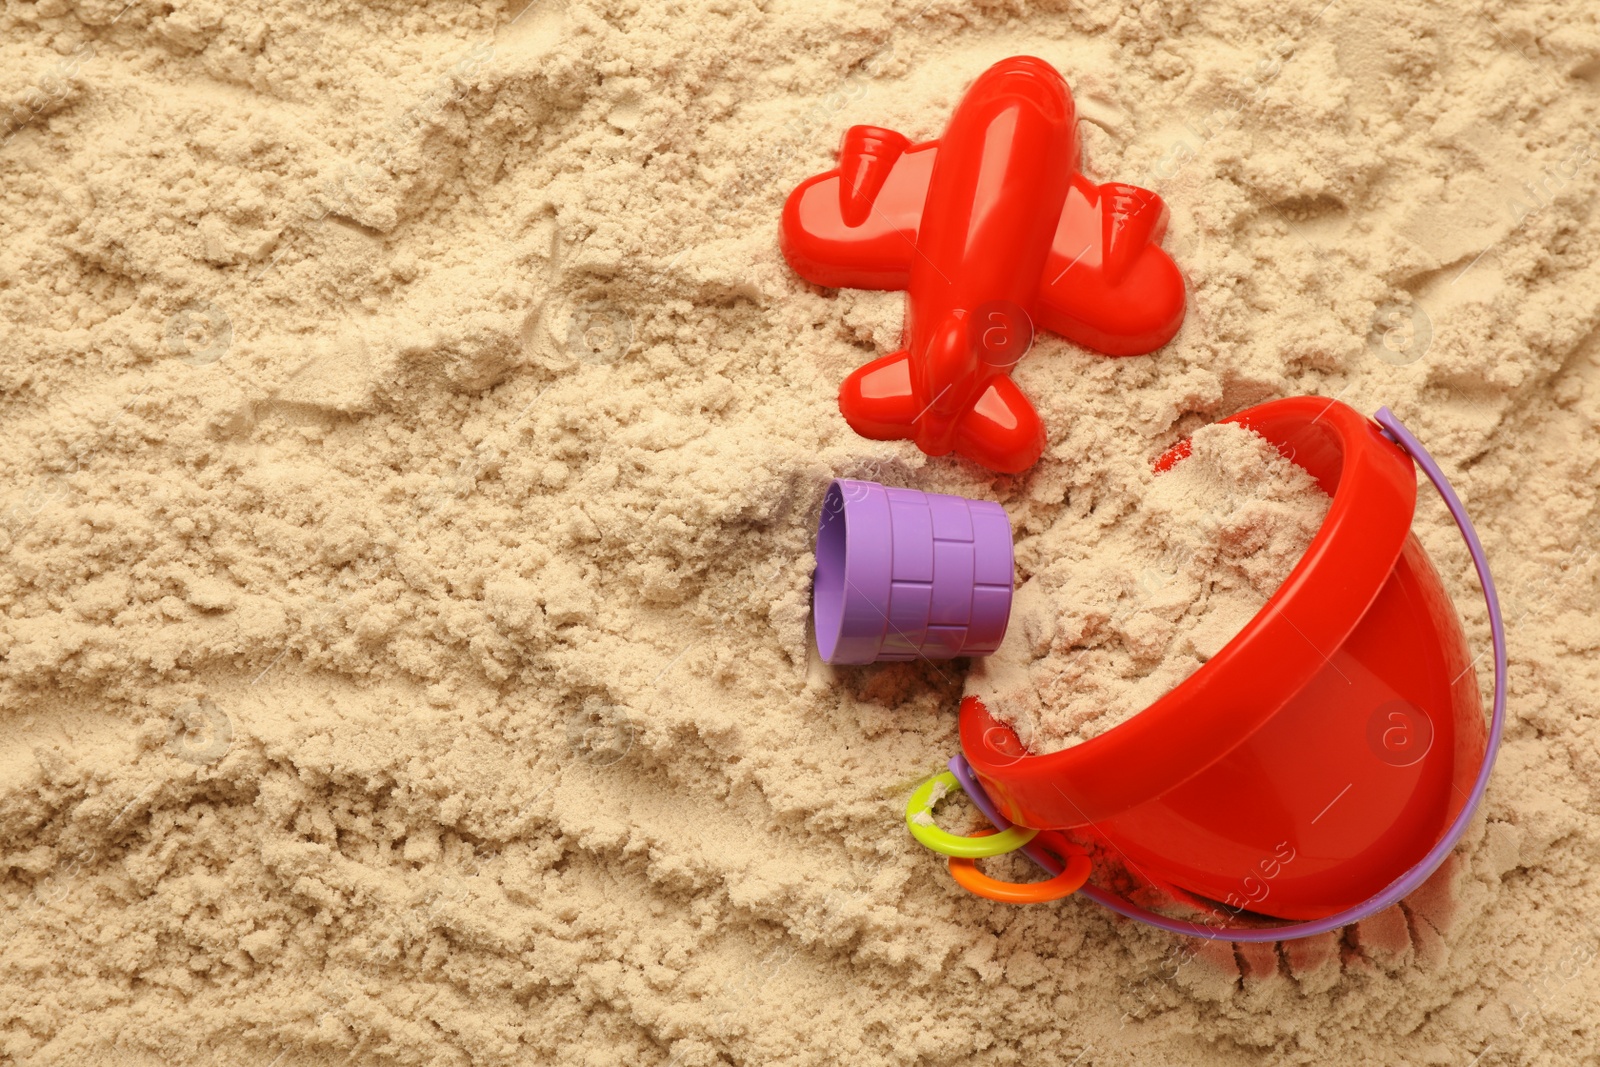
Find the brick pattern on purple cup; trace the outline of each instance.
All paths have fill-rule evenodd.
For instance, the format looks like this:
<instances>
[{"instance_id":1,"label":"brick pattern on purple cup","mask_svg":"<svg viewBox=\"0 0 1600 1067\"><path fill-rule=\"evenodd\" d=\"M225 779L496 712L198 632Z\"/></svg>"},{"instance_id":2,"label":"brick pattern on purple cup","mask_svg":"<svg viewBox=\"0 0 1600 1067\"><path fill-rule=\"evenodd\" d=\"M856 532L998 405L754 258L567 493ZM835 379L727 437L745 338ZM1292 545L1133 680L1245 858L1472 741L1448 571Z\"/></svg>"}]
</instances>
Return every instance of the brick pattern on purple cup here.
<instances>
[{"instance_id":1,"label":"brick pattern on purple cup","mask_svg":"<svg viewBox=\"0 0 1600 1067\"><path fill-rule=\"evenodd\" d=\"M830 486L819 527L814 609L819 648L827 662L841 665L992 654L1004 636L1012 597L1013 556L1009 521L999 504L839 479Z\"/></svg>"}]
</instances>

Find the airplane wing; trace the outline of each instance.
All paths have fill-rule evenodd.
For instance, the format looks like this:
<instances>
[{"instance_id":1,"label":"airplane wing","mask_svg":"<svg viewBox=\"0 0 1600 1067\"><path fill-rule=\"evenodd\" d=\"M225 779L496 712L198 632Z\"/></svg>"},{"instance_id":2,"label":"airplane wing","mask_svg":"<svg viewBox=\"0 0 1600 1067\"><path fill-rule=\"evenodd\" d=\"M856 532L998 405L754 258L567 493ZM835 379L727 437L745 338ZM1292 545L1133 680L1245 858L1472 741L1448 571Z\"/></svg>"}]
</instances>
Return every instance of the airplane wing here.
<instances>
[{"instance_id":1,"label":"airplane wing","mask_svg":"<svg viewBox=\"0 0 1600 1067\"><path fill-rule=\"evenodd\" d=\"M1075 173L1046 264L1033 310L1038 325L1093 350L1115 356L1144 354L1168 342L1182 323L1185 307L1184 281L1175 264L1159 244L1167 224L1167 209L1158 194L1124 183L1097 184ZM939 142L912 145L902 134L876 127L854 126L844 135L838 168L807 180L794 190L785 204L779 241L787 261L806 280L829 287L893 290L907 287L923 207Z\"/></svg>"},{"instance_id":2,"label":"airplane wing","mask_svg":"<svg viewBox=\"0 0 1600 1067\"><path fill-rule=\"evenodd\" d=\"M893 290L907 287L921 215L937 150L937 141L914 146L901 134L876 127L856 126L847 130L839 153L840 167L807 180L795 189L785 204L780 234L782 249L791 266L810 282L831 287Z\"/></svg>"},{"instance_id":3,"label":"airplane wing","mask_svg":"<svg viewBox=\"0 0 1600 1067\"><path fill-rule=\"evenodd\" d=\"M1033 311L1038 325L1095 351L1115 356L1144 354L1162 346L1176 334L1184 316L1186 298L1183 278L1169 255L1159 245L1167 224L1167 207L1156 193L1119 182L1097 185L1080 174L1074 176L1046 264Z\"/></svg>"}]
</instances>

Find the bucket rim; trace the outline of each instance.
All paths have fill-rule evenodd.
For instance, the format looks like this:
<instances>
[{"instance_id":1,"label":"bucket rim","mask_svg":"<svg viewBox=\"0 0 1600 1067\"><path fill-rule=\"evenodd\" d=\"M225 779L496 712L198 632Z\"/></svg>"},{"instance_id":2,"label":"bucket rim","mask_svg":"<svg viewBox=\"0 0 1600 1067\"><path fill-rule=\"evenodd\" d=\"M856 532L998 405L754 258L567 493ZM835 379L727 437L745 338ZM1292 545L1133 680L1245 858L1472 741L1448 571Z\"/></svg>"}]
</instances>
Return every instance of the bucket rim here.
<instances>
[{"instance_id":1,"label":"bucket rim","mask_svg":"<svg viewBox=\"0 0 1600 1067\"><path fill-rule=\"evenodd\" d=\"M1337 399L1297 396L1266 402L1217 421L1247 426L1273 443L1281 453L1311 474L1332 497L1327 516L1302 557L1263 607L1219 653L1140 713L1095 738L1053 753L1030 756L1010 728L996 720L976 696L961 702L959 729L962 751L984 787L1008 820L1041 828L1077 828L1110 818L1175 788L1221 759L1263 725L1328 662L1360 622L1391 573L1411 527L1418 490L1411 457L1372 420ZM1171 446L1156 462L1157 469L1167 469L1188 454L1188 439Z\"/></svg>"}]
</instances>

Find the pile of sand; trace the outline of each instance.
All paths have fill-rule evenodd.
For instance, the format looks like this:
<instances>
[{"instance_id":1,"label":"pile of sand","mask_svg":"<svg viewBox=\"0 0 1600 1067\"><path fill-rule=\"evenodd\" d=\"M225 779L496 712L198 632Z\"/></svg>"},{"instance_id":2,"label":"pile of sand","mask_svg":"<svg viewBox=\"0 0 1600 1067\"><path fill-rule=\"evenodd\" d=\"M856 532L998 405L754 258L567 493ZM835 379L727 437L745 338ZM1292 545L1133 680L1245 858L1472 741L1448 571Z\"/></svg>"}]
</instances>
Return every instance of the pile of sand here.
<instances>
[{"instance_id":1,"label":"pile of sand","mask_svg":"<svg viewBox=\"0 0 1600 1067\"><path fill-rule=\"evenodd\" d=\"M1597 13L1549 0L1517 6L1177 4L766 3L546 0L526 12L489 4L38 0L0 12L0 969L0 1058L22 1063L901 1064L1233 1062L1565 1064L1592 1055L1600 894L1596 626L1600 258L1593 197L1600 115ZM969 898L901 825L905 797L955 750L961 667L904 665L832 671L808 656L805 626L814 511L835 474L1002 501L1013 519L1024 581L1056 558L1045 533L1066 521L1109 534L1134 508L1138 488L1119 475L1199 427L1260 400L1299 392L1394 408L1448 468L1483 533L1507 602L1512 664L1508 739L1479 823L1426 895L1343 934L1262 949L1192 944L1118 920L1086 899L1018 909ZM969 78L1019 51L1053 61L1077 90L1091 175L1153 186L1173 208L1170 242L1193 287L1184 331L1154 357L1104 360L1043 335L1018 369L1052 440L1036 468L1012 479L852 435L835 409L840 379L899 341L900 295L815 290L788 272L775 245L780 204L858 121L936 137ZM1476 651L1485 622L1442 508L1424 498L1417 529L1457 592Z\"/></svg>"},{"instance_id":2,"label":"pile of sand","mask_svg":"<svg viewBox=\"0 0 1600 1067\"><path fill-rule=\"evenodd\" d=\"M1263 607L1304 554L1321 525L1331 500L1310 476L1253 431L1230 423L1203 426L1192 435L1190 455L1159 475L1140 465L1119 474L1132 487L1133 511L1109 530L1068 516L1039 535L1037 552L1049 562L1017 590L1011 623L1000 650L975 664L966 679L966 693L976 696L1036 754L1053 752L1096 736L1129 719L1185 679L1232 640Z\"/></svg>"}]
</instances>

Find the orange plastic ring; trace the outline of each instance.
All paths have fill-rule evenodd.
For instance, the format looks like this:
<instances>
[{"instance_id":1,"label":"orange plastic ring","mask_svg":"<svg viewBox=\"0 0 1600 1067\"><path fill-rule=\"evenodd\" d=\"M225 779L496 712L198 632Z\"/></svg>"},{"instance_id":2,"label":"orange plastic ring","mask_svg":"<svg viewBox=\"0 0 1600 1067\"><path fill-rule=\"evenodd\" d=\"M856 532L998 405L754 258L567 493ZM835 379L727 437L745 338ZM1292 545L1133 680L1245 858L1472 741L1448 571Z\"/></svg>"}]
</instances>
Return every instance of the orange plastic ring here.
<instances>
[{"instance_id":1,"label":"orange plastic ring","mask_svg":"<svg viewBox=\"0 0 1600 1067\"><path fill-rule=\"evenodd\" d=\"M1092 869L1088 856L1075 848L1061 835L1054 831L1041 831L1032 841L1062 861L1063 869L1061 873L1045 881L1033 883L1009 883L990 878L978 869L974 859L951 857L949 861L949 873L959 885L975 895L999 902L1020 904L1049 902L1069 896L1085 884ZM971 836L984 836L998 832L990 827Z\"/></svg>"}]
</instances>

